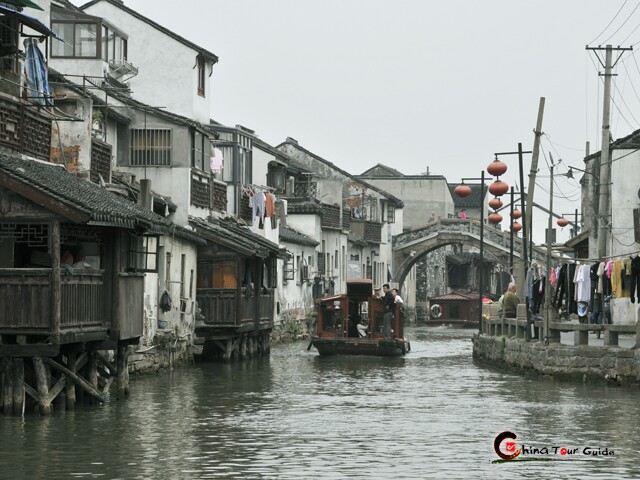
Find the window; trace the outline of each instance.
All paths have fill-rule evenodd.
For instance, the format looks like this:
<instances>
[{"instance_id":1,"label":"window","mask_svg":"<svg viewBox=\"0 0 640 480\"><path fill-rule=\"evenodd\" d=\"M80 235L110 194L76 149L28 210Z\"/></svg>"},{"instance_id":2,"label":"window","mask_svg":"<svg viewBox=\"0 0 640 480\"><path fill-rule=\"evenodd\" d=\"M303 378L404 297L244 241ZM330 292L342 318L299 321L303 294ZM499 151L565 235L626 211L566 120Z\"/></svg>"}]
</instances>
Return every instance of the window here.
<instances>
[{"instance_id":1,"label":"window","mask_svg":"<svg viewBox=\"0 0 640 480\"><path fill-rule=\"evenodd\" d=\"M119 64L127 60L127 49L128 45L126 37L107 25L102 25L101 48L101 58L105 61L114 64Z\"/></svg>"},{"instance_id":2,"label":"window","mask_svg":"<svg viewBox=\"0 0 640 480\"><path fill-rule=\"evenodd\" d=\"M75 12L53 8L51 9L51 29L65 39L63 42L52 37L51 54L52 57L94 58L99 58L99 43L103 34L103 30L101 26L101 22L99 18Z\"/></svg>"},{"instance_id":3,"label":"window","mask_svg":"<svg viewBox=\"0 0 640 480\"><path fill-rule=\"evenodd\" d=\"M318 267L317 269L319 274L325 274L325 268L324 255L322 252L318 252L317 257L317 263Z\"/></svg>"},{"instance_id":4,"label":"window","mask_svg":"<svg viewBox=\"0 0 640 480\"><path fill-rule=\"evenodd\" d=\"M130 270L146 272L157 272L158 244L158 237L154 235L136 236L130 235L128 267Z\"/></svg>"},{"instance_id":5,"label":"window","mask_svg":"<svg viewBox=\"0 0 640 480\"><path fill-rule=\"evenodd\" d=\"M236 265L235 261L226 261L218 263L212 265L212 288L227 289L237 289L237 282Z\"/></svg>"},{"instance_id":6,"label":"window","mask_svg":"<svg viewBox=\"0 0 640 480\"><path fill-rule=\"evenodd\" d=\"M17 71L17 59L16 55L18 52L18 24L16 16L5 16L0 18L0 69L4 71Z\"/></svg>"},{"instance_id":7,"label":"window","mask_svg":"<svg viewBox=\"0 0 640 480\"><path fill-rule=\"evenodd\" d=\"M193 144L192 151L192 166L201 170L205 172L205 160L209 155L206 154L206 147L208 143L208 137L200 132L196 130L193 134L192 139Z\"/></svg>"},{"instance_id":8,"label":"window","mask_svg":"<svg viewBox=\"0 0 640 480\"><path fill-rule=\"evenodd\" d=\"M131 132L131 166L171 166L171 130L167 129L133 129Z\"/></svg>"},{"instance_id":9,"label":"window","mask_svg":"<svg viewBox=\"0 0 640 480\"><path fill-rule=\"evenodd\" d=\"M198 57L197 61L198 77L198 87L197 92L199 96L205 97L205 87L206 81L205 66L205 61L203 57Z\"/></svg>"},{"instance_id":10,"label":"window","mask_svg":"<svg viewBox=\"0 0 640 480\"><path fill-rule=\"evenodd\" d=\"M395 207L392 203L387 203L386 206L386 217L385 221L389 223L395 223Z\"/></svg>"},{"instance_id":11,"label":"window","mask_svg":"<svg viewBox=\"0 0 640 480\"><path fill-rule=\"evenodd\" d=\"M292 280L294 280L295 271L293 258L292 256L287 258L284 262L283 275L283 281L286 282Z\"/></svg>"}]
</instances>

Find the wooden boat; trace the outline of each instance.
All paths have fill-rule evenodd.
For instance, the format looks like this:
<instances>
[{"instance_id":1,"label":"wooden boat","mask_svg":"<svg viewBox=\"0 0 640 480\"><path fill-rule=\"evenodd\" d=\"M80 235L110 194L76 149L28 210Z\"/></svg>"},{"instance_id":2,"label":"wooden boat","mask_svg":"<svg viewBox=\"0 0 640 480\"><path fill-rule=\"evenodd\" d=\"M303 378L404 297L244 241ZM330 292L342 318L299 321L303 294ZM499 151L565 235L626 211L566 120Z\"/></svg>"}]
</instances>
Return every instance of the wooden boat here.
<instances>
[{"instance_id":1,"label":"wooden boat","mask_svg":"<svg viewBox=\"0 0 640 480\"><path fill-rule=\"evenodd\" d=\"M374 297L372 293L372 281L367 279L359 279L347 281L347 293L325 297L316 300L315 305L317 313L317 335L313 338L311 343L321 355L333 355L340 354L355 355L400 356L410 352L410 343L403 337L403 328L402 313L399 308L395 308L391 338L385 340L384 329L384 310L381 299ZM361 319L365 321L367 328L364 338L360 336L357 326Z\"/></svg>"}]
</instances>

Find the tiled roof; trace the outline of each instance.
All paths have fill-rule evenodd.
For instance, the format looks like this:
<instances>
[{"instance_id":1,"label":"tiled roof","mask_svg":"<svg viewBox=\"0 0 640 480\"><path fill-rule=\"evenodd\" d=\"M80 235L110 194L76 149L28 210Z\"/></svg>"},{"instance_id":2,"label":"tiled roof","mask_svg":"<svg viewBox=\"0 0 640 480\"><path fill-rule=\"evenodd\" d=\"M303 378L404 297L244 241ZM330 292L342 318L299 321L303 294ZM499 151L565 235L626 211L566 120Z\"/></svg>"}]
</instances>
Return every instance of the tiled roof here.
<instances>
[{"instance_id":1,"label":"tiled roof","mask_svg":"<svg viewBox=\"0 0 640 480\"><path fill-rule=\"evenodd\" d=\"M0 179L8 177L20 183L31 187L62 203L69 209L86 215L88 224L98 224L132 229L142 225L163 232L171 230L174 226L171 221L152 212L120 196L110 192L99 186L69 173L64 167L51 163L33 160L26 160L6 155L0 155Z\"/></svg>"},{"instance_id":2,"label":"tiled roof","mask_svg":"<svg viewBox=\"0 0 640 480\"><path fill-rule=\"evenodd\" d=\"M279 229L279 237L280 241L285 242L292 243L300 245L306 245L314 247L319 245L319 242L311 237L296 230L287 226L281 225Z\"/></svg>"},{"instance_id":3,"label":"tiled roof","mask_svg":"<svg viewBox=\"0 0 640 480\"><path fill-rule=\"evenodd\" d=\"M126 187L130 192L131 201L137 201L140 191L140 183L137 181L130 181L131 177L131 174L114 170L112 173L112 183ZM177 211L177 206L170 196L163 195L157 192L152 191L154 206L159 205L162 210L167 209L171 213Z\"/></svg>"},{"instance_id":4,"label":"tiled roof","mask_svg":"<svg viewBox=\"0 0 640 480\"><path fill-rule=\"evenodd\" d=\"M466 183L471 189L471 194L465 197L460 197L454 193L454 189L460 184L449 185L449 189L454 202L455 208L480 208L482 203L481 198L481 184L470 184Z\"/></svg>"},{"instance_id":5,"label":"tiled roof","mask_svg":"<svg viewBox=\"0 0 640 480\"><path fill-rule=\"evenodd\" d=\"M371 177L371 178L392 176L393 177L403 177L404 175L398 170L380 163L379 163L359 175L359 177Z\"/></svg>"},{"instance_id":6,"label":"tiled roof","mask_svg":"<svg viewBox=\"0 0 640 480\"><path fill-rule=\"evenodd\" d=\"M221 218L210 217L208 220L194 217L189 217L189 223L196 231L198 235L208 241L222 245L232 250L248 255L256 255L262 257L267 257L271 255L277 255L282 256L286 253L278 245L257 234L253 233L248 227L239 223L236 219L231 217Z\"/></svg>"},{"instance_id":7,"label":"tiled roof","mask_svg":"<svg viewBox=\"0 0 640 480\"><path fill-rule=\"evenodd\" d=\"M275 147L278 149L286 145L290 145L303 152L345 176L354 180L372 190L377 192L392 202L399 208L405 207L403 201L388 192L357 177L338 167L331 162L308 150L301 146L296 142L289 138L285 141Z\"/></svg>"}]
</instances>

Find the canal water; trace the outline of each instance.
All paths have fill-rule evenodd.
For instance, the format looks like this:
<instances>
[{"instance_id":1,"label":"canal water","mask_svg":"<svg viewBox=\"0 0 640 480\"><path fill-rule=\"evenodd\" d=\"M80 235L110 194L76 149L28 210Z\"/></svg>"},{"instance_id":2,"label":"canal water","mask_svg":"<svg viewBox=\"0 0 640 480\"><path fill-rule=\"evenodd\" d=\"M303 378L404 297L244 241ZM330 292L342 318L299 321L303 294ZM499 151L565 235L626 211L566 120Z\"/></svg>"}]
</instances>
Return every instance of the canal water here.
<instances>
[{"instance_id":1,"label":"canal water","mask_svg":"<svg viewBox=\"0 0 640 480\"><path fill-rule=\"evenodd\" d=\"M286 479L392 478L397 479L447 478L630 478L639 476L640 406L638 390L601 385L574 384L504 373L473 364L470 330L422 327L405 330L413 349L406 357L393 359L353 357L321 358L303 342L273 346L271 357L234 364L205 364L131 382L132 398L42 418L32 414L24 418L0 418L0 477L10 479L189 479L193 478ZM495 464L494 437L505 430L517 434L516 444L530 449L514 461ZM613 455L583 455L586 446L596 451L613 451ZM554 447L577 451L572 455L554 454Z\"/></svg>"}]
</instances>

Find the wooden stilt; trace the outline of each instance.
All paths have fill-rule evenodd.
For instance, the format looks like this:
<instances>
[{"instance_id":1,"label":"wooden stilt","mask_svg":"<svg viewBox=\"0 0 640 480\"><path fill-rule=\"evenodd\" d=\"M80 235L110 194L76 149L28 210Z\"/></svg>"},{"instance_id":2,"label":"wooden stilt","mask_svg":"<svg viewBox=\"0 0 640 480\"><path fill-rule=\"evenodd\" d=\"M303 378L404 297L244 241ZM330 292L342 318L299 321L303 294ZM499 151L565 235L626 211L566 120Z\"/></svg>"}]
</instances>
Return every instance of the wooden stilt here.
<instances>
[{"instance_id":1,"label":"wooden stilt","mask_svg":"<svg viewBox=\"0 0 640 480\"><path fill-rule=\"evenodd\" d=\"M128 388L128 365L129 349L127 344L119 342L117 352L117 399L123 399L126 397Z\"/></svg>"},{"instance_id":2,"label":"wooden stilt","mask_svg":"<svg viewBox=\"0 0 640 480\"><path fill-rule=\"evenodd\" d=\"M98 382L97 361L96 357L95 352L90 352L88 357L87 370L87 380L90 386L96 391L98 391ZM91 403L94 403L96 399L94 396L91 400Z\"/></svg>"},{"instance_id":3,"label":"wooden stilt","mask_svg":"<svg viewBox=\"0 0 640 480\"><path fill-rule=\"evenodd\" d=\"M248 340L246 335L242 335L240 342L239 350L240 358L244 360L247 356L247 346Z\"/></svg>"},{"instance_id":4,"label":"wooden stilt","mask_svg":"<svg viewBox=\"0 0 640 480\"><path fill-rule=\"evenodd\" d=\"M24 374L24 360L21 358L13 358L13 416L21 416L23 415L25 399Z\"/></svg>"},{"instance_id":5,"label":"wooden stilt","mask_svg":"<svg viewBox=\"0 0 640 480\"><path fill-rule=\"evenodd\" d=\"M97 388L97 371L94 367L93 371L95 376L95 384L92 384L80 376L74 373L64 366L49 358L44 358L45 362L49 363L52 367L70 377L83 389L81 390L89 394L96 400L103 402L105 401L105 397ZM93 356L94 360L93 364L96 365L95 356ZM91 364L90 360L89 364Z\"/></svg>"},{"instance_id":6,"label":"wooden stilt","mask_svg":"<svg viewBox=\"0 0 640 480\"><path fill-rule=\"evenodd\" d=\"M33 357L33 364L38 394L38 407L41 415L46 416L51 415L51 404L49 396L49 375L41 357Z\"/></svg>"},{"instance_id":7,"label":"wooden stilt","mask_svg":"<svg viewBox=\"0 0 640 480\"><path fill-rule=\"evenodd\" d=\"M2 371L4 380L3 385L3 412L5 416L9 416L13 415L13 374L12 376L13 364L11 358L6 357L2 359Z\"/></svg>"},{"instance_id":8,"label":"wooden stilt","mask_svg":"<svg viewBox=\"0 0 640 480\"><path fill-rule=\"evenodd\" d=\"M223 359L228 362L231 358L233 351L233 339L227 339L225 342L225 350L223 354Z\"/></svg>"},{"instance_id":9,"label":"wooden stilt","mask_svg":"<svg viewBox=\"0 0 640 480\"><path fill-rule=\"evenodd\" d=\"M253 340L255 337L251 334L247 339L247 353L251 358L255 354L254 350L255 346L254 347L255 343Z\"/></svg>"},{"instance_id":10,"label":"wooden stilt","mask_svg":"<svg viewBox=\"0 0 640 480\"><path fill-rule=\"evenodd\" d=\"M66 410L74 410L76 401L76 392L75 383L72 378L66 377ZM71 372L76 373L76 365L77 355L75 352L67 354L67 366Z\"/></svg>"}]
</instances>

